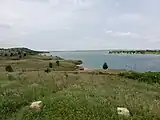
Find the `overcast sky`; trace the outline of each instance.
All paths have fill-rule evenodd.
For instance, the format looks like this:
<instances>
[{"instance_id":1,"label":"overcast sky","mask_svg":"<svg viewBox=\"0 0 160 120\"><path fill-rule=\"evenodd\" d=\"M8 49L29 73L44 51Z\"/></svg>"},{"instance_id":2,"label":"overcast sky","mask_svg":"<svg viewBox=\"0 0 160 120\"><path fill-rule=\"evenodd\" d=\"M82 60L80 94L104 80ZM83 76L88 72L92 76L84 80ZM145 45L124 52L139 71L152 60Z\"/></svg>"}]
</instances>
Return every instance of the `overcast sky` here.
<instances>
[{"instance_id":1,"label":"overcast sky","mask_svg":"<svg viewBox=\"0 0 160 120\"><path fill-rule=\"evenodd\" d=\"M131 49L135 49L139 48L144 49L148 48L153 49L160 49L160 0L0 0L0 47L6 47L23 46L39 50L72 50L95 49L111 49L116 48Z\"/></svg>"}]
</instances>

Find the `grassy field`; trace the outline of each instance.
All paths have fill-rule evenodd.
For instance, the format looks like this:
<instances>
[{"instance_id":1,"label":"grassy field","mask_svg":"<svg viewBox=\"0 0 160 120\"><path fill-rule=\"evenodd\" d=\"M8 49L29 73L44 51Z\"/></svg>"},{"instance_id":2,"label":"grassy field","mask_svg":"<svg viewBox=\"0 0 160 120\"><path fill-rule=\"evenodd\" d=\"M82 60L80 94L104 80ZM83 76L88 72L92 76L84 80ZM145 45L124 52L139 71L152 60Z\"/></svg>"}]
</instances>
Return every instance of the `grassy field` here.
<instances>
[{"instance_id":1,"label":"grassy field","mask_svg":"<svg viewBox=\"0 0 160 120\"><path fill-rule=\"evenodd\" d=\"M77 68L76 65L78 65L78 61L76 60L61 60L58 59L60 58L55 57L45 56L41 56L35 55L37 56L28 56L22 59L18 60L14 60L14 57L0 57L0 71L4 72L5 70L6 65L11 65L13 67L14 71L42 71L49 67L49 63L52 63L53 67L54 70L59 71L72 71L76 69ZM56 61L59 60L60 65L58 66L56 65Z\"/></svg>"},{"instance_id":2,"label":"grassy field","mask_svg":"<svg viewBox=\"0 0 160 120\"><path fill-rule=\"evenodd\" d=\"M0 120L160 120L160 85L156 82L152 84L142 81L137 80L137 78L129 76L125 74L119 74L119 71L114 70L102 71L104 70L88 71L75 71L75 66L78 61L64 60L60 60L60 66L56 66L56 60L52 58L48 60L46 57L42 59L42 57L34 57L29 59L17 60L8 60L0 59L0 64ZM132 115L128 118L122 116L118 116L117 111L117 107L125 107L129 109ZM30 104L35 101L39 101L40 99L43 103L41 110L33 110L29 108ZM48 62L52 62L55 70L48 73L44 72L44 69L48 68ZM10 73L5 71L5 66L9 64L13 65L14 72ZM141 75L141 80L143 77Z\"/></svg>"}]
</instances>

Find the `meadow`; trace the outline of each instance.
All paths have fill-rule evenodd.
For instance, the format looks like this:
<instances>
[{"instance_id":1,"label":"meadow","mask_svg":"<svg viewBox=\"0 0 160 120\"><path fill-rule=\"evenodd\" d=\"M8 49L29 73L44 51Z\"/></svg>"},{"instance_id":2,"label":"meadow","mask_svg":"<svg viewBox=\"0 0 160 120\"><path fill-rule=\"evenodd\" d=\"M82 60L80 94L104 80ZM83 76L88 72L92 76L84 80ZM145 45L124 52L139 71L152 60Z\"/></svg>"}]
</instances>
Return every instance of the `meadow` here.
<instances>
[{"instance_id":1,"label":"meadow","mask_svg":"<svg viewBox=\"0 0 160 120\"><path fill-rule=\"evenodd\" d=\"M160 120L160 96L159 73L141 73L127 72L115 70L92 70L86 71L80 70L76 67L81 61L68 60L60 59L57 57L39 56L29 56L25 58L19 60L15 60L4 57L0 58L0 120ZM117 113L117 107L124 107L129 109L131 115L128 119L124 116L119 116ZM38 101L41 100L43 104L41 110L34 110L29 108L30 104L35 101ZM13 72L6 72L5 67L10 64L13 68ZM52 70L49 72L45 72L48 67ZM49 63L52 63L52 67L50 68ZM151 82L147 82L148 76L150 81ZM59 60L59 65L55 62Z\"/></svg>"}]
</instances>

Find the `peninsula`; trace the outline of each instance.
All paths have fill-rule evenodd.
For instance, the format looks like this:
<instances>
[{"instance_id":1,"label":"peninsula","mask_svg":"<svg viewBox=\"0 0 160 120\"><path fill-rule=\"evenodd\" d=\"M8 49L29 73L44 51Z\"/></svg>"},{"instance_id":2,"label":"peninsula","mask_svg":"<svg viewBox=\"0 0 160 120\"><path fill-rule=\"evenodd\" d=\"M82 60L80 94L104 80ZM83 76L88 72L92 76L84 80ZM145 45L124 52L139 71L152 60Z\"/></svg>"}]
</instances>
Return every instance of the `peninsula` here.
<instances>
[{"instance_id":1,"label":"peninsula","mask_svg":"<svg viewBox=\"0 0 160 120\"><path fill-rule=\"evenodd\" d=\"M107 53L109 54L160 54L160 50L112 50Z\"/></svg>"}]
</instances>

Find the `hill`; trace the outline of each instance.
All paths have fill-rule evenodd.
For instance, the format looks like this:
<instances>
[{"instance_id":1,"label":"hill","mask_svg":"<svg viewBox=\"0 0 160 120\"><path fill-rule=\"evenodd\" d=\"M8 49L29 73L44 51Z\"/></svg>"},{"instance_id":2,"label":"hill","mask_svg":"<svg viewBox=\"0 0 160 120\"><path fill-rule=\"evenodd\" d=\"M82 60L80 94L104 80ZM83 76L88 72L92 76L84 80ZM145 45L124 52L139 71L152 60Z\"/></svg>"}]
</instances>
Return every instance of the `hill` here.
<instances>
[{"instance_id":1,"label":"hill","mask_svg":"<svg viewBox=\"0 0 160 120\"><path fill-rule=\"evenodd\" d=\"M23 48L7 48L9 49L0 48L0 56L1 56L5 55L3 56L7 55L11 55L11 54L15 56L19 54L25 53L29 55L36 55L42 53L47 53L49 52L41 51L37 51L27 48L21 47Z\"/></svg>"}]
</instances>

